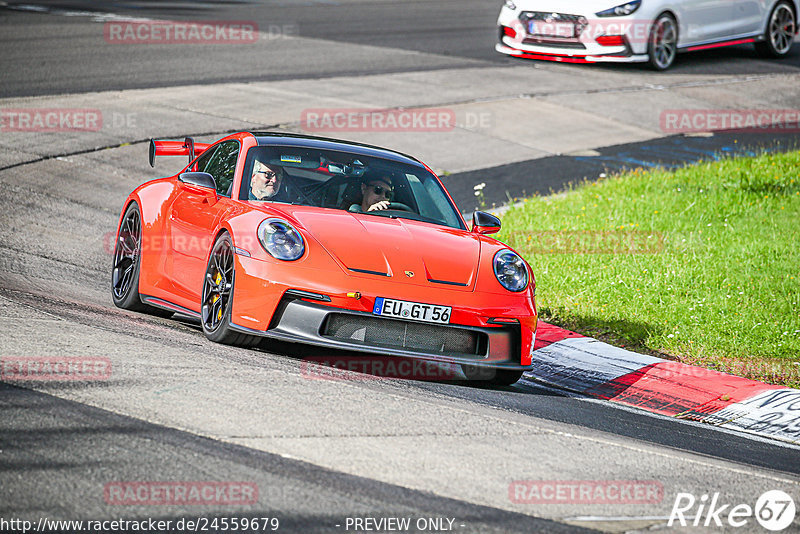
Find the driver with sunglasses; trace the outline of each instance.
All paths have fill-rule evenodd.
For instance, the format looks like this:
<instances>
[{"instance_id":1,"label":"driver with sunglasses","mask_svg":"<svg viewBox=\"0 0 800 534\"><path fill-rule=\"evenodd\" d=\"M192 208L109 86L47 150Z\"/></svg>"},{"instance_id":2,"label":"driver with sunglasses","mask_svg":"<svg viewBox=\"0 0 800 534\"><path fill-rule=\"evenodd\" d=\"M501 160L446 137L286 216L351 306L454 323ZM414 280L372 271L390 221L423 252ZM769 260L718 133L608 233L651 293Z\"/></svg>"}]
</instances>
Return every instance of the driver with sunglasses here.
<instances>
[{"instance_id":1,"label":"driver with sunglasses","mask_svg":"<svg viewBox=\"0 0 800 534\"><path fill-rule=\"evenodd\" d=\"M391 179L386 176L379 176L375 177L367 178L361 183L361 189L362 199L361 204L354 204L350 206L349 211L354 212L363 212L385 210L388 208L393 196L394 190L391 184Z\"/></svg>"},{"instance_id":2,"label":"driver with sunglasses","mask_svg":"<svg viewBox=\"0 0 800 534\"><path fill-rule=\"evenodd\" d=\"M285 201L285 194L282 195L281 187L284 175L282 167L274 165L268 165L260 161L256 160L254 166L250 184L250 189L248 196L248 200L275 201Z\"/></svg>"}]
</instances>

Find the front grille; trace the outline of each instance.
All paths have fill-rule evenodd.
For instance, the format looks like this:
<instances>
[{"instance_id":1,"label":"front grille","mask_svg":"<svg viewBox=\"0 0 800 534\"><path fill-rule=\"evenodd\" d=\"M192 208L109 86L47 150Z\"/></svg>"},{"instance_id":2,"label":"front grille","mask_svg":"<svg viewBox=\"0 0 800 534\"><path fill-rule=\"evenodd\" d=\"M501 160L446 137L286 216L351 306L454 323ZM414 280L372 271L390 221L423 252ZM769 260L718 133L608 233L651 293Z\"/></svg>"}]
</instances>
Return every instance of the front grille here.
<instances>
[{"instance_id":1,"label":"front grille","mask_svg":"<svg viewBox=\"0 0 800 534\"><path fill-rule=\"evenodd\" d=\"M467 355L481 358L486 355L488 340L485 333L457 327L451 327L347 314L333 313L328 316L321 335L349 343L405 349L413 352Z\"/></svg>"},{"instance_id":2,"label":"front grille","mask_svg":"<svg viewBox=\"0 0 800 534\"><path fill-rule=\"evenodd\" d=\"M548 12L525 11L520 14L519 18L523 23L532 20L551 22L565 22L580 23L582 24L587 22L586 18L580 15Z\"/></svg>"},{"instance_id":3,"label":"front grille","mask_svg":"<svg viewBox=\"0 0 800 534\"><path fill-rule=\"evenodd\" d=\"M588 20L584 16L580 15L550 12L526 11L519 14L519 19L528 33L530 21L536 21L550 25L558 23L569 23L573 25L573 30L572 35L568 36L562 35L556 35L559 37L574 39L579 38L588 24Z\"/></svg>"},{"instance_id":4,"label":"front grille","mask_svg":"<svg viewBox=\"0 0 800 534\"><path fill-rule=\"evenodd\" d=\"M586 49L585 45L579 42L553 39L543 39L528 37L523 40L523 44L543 47L560 48L582 50Z\"/></svg>"}]
</instances>

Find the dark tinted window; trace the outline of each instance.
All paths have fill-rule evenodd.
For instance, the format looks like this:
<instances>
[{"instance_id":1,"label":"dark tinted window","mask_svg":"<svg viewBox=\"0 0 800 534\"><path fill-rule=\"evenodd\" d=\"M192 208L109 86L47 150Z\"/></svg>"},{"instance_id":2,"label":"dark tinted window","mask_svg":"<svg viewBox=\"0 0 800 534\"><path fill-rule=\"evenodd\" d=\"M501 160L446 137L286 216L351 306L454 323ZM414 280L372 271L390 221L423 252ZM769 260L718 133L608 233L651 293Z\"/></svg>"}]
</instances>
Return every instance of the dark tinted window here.
<instances>
[{"instance_id":1,"label":"dark tinted window","mask_svg":"<svg viewBox=\"0 0 800 534\"><path fill-rule=\"evenodd\" d=\"M256 161L282 172L281 191L274 201L328 208L358 211L363 201L362 187L382 180L392 186L391 203L386 210L364 212L365 215L405 218L457 228L464 228L461 218L436 177L423 167L360 154L311 148L286 146L277 147L259 146L248 149L245 161L239 198L247 201L251 185L253 169Z\"/></svg>"},{"instance_id":2,"label":"dark tinted window","mask_svg":"<svg viewBox=\"0 0 800 534\"><path fill-rule=\"evenodd\" d=\"M204 169L204 171L212 175L215 180L218 193L226 196L230 196L230 188L233 181L234 175L239 149L239 143L236 141L228 141L219 145L219 147Z\"/></svg>"},{"instance_id":3,"label":"dark tinted window","mask_svg":"<svg viewBox=\"0 0 800 534\"><path fill-rule=\"evenodd\" d=\"M204 152L197 160L196 165L196 172L204 172L207 165L210 159L218 147L214 146L216 147L211 147Z\"/></svg>"}]
</instances>

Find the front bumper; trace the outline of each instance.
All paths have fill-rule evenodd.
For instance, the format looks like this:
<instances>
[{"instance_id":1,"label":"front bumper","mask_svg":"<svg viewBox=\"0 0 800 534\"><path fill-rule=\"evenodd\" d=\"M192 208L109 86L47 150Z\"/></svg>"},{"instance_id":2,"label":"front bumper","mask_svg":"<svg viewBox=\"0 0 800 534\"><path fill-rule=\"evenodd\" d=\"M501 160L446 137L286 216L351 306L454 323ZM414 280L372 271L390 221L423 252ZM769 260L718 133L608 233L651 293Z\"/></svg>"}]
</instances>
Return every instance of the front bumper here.
<instances>
[{"instance_id":1,"label":"front bumper","mask_svg":"<svg viewBox=\"0 0 800 534\"><path fill-rule=\"evenodd\" d=\"M583 13L566 9L567 13L551 13L543 11L515 10L503 7L497 20L499 41L495 48L499 52L518 57L577 63L608 62L642 62L648 60L647 45L651 22L640 12L625 16L599 17L593 13ZM535 25L539 31L528 34L529 26Z\"/></svg>"},{"instance_id":2,"label":"front bumper","mask_svg":"<svg viewBox=\"0 0 800 534\"><path fill-rule=\"evenodd\" d=\"M530 370L532 365L522 365L520 361L521 333L519 324L487 327L472 327L460 325L439 325L375 317L369 313L343 309L307 301L299 297L287 294L281 302L267 330L263 331L231 323L231 328L243 333L291 342L297 342L338 349L427 360L453 364L465 364L512 370ZM440 341L448 337L457 339Z\"/></svg>"},{"instance_id":3,"label":"front bumper","mask_svg":"<svg viewBox=\"0 0 800 534\"><path fill-rule=\"evenodd\" d=\"M358 273L346 274L335 265L316 267L265 261L236 254L236 274L231 320L237 331L253 335L356 351L511 369L529 369L537 324L537 316L532 286L520 293L471 290L439 284L409 285L390 277ZM377 297L451 306L450 324L440 325L417 321L392 319L374 315L372 311ZM478 288L482 277L494 276L488 264L478 275Z\"/></svg>"},{"instance_id":4,"label":"front bumper","mask_svg":"<svg viewBox=\"0 0 800 534\"><path fill-rule=\"evenodd\" d=\"M598 55L583 55L575 54L573 50L550 48L545 49L540 47L522 45L520 48L514 48L504 44L498 43L495 47L496 51L515 57L571 63L587 63L604 62L627 63L645 62L649 59L647 55L616 55L612 54Z\"/></svg>"}]
</instances>

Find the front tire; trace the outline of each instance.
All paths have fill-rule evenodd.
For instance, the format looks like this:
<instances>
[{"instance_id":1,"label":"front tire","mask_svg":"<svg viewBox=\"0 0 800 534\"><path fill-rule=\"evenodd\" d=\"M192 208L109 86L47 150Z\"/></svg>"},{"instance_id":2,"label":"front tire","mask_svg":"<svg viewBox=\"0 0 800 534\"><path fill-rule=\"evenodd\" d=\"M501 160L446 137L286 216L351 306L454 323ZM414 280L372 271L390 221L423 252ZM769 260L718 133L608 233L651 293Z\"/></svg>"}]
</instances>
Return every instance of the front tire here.
<instances>
[{"instance_id":1,"label":"front tire","mask_svg":"<svg viewBox=\"0 0 800 534\"><path fill-rule=\"evenodd\" d=\"M755 44L756 49L762 56L770 58L778 58L785 57L791 50L797 28L797 23L795 15L789 3L785 1L780 1L773 8L768 19L766 30L764 36L764 40Z\"/></svg>"},{"instance_id":2,"label":"front tire","mask_svg":"<svg viewBox=\"0 0 800 534\"><path fill-rule=\"evenodd\" d=\"M235 275L234 254L232 241L228 233L223 233L214 244L209 260L203 285L201 301L201 321L203 332L209 340L219 343L240 346L255 346L262 340L258 337L240 333L231 329L231 317L233 300Z\"/></svg>"},{"instance_id":3,"label":"front tire","mask_svg":"<svg viewBox=\"0 0 800 534\"><path fill-rule=\"evenodd\" d=\"M502 369L498 369L494 378L491 383L498 386L509 386L517 382L523 375L523 371L508 370Z\"/></svg>"},{"instance_id":4,"label":"front tire","mask_svg":"<svg viewBox=\"0 0 800 534\"><path fill-rule=\"evenodd\" d=\"M111 275L112 279L112 298L115 305L120 308L132 311L142 312L162 317L172 316L172 312L153 307L145 304L141 301L139 293L139 279L141 263L142 243L142 234L141 213L137 202L132 202L126 210L118 230L113 259Z\"/></svg>"},{"instance_id":5,"label":"front tire","mask_svg":"<svg viewBox=\"0 0 800 534\"><path fill-rule=\"evenodd\" d=\"M462 371L468 381L484 385L499 386L508 386L514 384L521 378L523 371L516 370L500 369L475 365L461 364Z\"/></svg>"},{"instance_id":6,"label":"front tire","mask_svg":"<svg viewBox=\"0 0 800 534\"><path fill-rule=\"evenodd\" d=\"M652 68L659 71L664 71L671 67L674 62L677 55L678 30L677 23L674 17L667 13L663 13L657 17L651 28L648 40L648 47L649 63Z\"/></svg>"}]
</instances>

